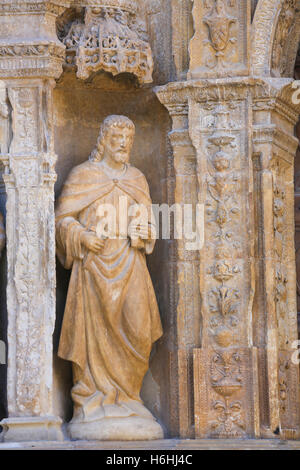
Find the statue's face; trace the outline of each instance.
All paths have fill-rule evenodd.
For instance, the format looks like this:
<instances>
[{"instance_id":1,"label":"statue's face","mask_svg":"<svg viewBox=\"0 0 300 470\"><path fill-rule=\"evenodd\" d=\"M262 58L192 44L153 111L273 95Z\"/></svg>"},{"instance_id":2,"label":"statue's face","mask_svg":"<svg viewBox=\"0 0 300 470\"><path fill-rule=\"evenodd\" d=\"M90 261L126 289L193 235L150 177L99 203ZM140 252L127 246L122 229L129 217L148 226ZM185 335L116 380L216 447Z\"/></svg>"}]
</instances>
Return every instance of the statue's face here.
<instances>
[{"instance_id":1,"label":"statue's face","mask_svg":"<svg viewBox=\"0 0 300 470\"><path fill-rule=\"evenodd\" d=\"M224 9L224 7L223 0L217 0L216 3L216 9L218 14L222 13Z\"/></svg>"},{"instance_id":2,"label":"statue's face","mask_svg":"<svg viewBox=\"0 0 300 470\"><path fill-rule=\"evenodd\" d=\"M217 154L213 162L215 169L220 172L227 170L230 166L230 162L228 158L224 155L220 154Z\"/></svg>"},{"instance_id":3,"label":"statue's face","mask_svg":"<svg viewBox=\"0 0 300 470\"><path fill-rule=\"evenodd\" d=\"M104 141L104 153L110 158L117 162L125 163L129 161L130 153L133 141L133 132L130 128L111 127L108 132Z\"/></svg>"}]
</instances>

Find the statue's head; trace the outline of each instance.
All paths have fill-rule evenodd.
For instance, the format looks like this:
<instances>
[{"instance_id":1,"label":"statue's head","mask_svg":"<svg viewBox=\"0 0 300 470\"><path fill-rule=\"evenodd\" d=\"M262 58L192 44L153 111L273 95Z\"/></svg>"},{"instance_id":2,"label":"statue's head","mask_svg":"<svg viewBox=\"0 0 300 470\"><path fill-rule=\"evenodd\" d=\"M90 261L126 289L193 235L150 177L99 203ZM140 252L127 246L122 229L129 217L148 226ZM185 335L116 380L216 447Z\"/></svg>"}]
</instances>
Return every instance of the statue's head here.
<instances>
[{"instance_id":1,"label":"statue's head","mask_svg":"<svg viewBox=\"0 0 300 470\"><path fill-rule=\"evenodd\" d=\"M103 121L98 138L96 147L92 153L91 152L90 160L95 161L101 161L104 157L106 155L118 162L124 163L128 162L133 142L135 131L135 127L133 122L125 116L119 115L110 115Z\"/></svg>"},{"instance_id":2,"label":"statue's head","mask_svg":"<svg viewBox=\"0 0 300 470\"><path fill-rule=\"evenodd\" d=\"M230 159L229 155L224 152L220 150L214 156L213 160L213 164L215 168L218 172L222 172L228 170L230 166Z\"/></svg>"},{"instance_id":3,"label":"statue's head","mask_svg":"<svg viewBox=\"0 0 300 470\"><path fill-rule=\"evenodd\" d=\"M225 7L224 0L216 0L215 6L216 8L217 13L220 14L224 13L225 11Z\"/></svg>"}]
</instances>

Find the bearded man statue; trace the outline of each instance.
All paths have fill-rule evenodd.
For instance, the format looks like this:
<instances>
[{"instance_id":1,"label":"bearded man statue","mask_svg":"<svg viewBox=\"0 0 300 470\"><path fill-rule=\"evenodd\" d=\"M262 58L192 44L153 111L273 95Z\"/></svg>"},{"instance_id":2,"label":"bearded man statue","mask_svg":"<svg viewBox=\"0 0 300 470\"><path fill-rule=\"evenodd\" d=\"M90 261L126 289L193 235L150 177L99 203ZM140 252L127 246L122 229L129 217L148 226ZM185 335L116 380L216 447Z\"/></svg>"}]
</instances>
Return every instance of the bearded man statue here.
<instances>
[{"instance_id":1,"label":"bearded man statue","mask_svg":"<svg viewBox=\"0 0 300 470\"><path fill-rule=\"evenodd\" d=\"M162 428L142 403L140 393L143 379L149 366L149 358L152 346L162 335L161 321L152 282L147 268L145 256L153 251L155 240L152 236L153 220L150 216L151 202L147 181L141 172L128 163L135 132L134 123L126 117L113 115L106 118L102 124L96 148L87 161L73 169L63 187L56 209L56 237L58 258L66 269L72 269L63 321L58 354L62 358L72 362L74 385L71 392L74 405L73 419L68 426L71 439L136 440L159 439L163 437ZM124 204L124 197L129 208L138 205L145 207L149 217L145 220L135 223L133 218L122 237L118 228L120 220L120 199ZM111 207L113 213L117 214L116 233L103 236L99 233L101 207Z\"/></svg>"}]
</instances>

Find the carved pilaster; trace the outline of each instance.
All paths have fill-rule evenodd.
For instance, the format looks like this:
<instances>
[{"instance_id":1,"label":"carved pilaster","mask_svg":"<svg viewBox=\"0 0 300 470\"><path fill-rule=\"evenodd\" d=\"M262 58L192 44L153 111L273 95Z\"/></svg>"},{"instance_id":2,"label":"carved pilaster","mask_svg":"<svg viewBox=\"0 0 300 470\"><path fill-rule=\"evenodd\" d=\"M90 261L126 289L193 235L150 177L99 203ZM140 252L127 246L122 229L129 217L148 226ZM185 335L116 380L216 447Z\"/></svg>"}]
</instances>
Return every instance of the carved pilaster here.
<instances>
[{"instance_id":1,"label":"carved pilaster","mask_svg":"<svg viewBox=\"0 0 300 470\"><path fill-rule=\"evenodd\" d=\"M1 422L4 431L2 436L5 441L21 440L62 439L61 420L53 415L52 398L52 337L55 319L55 248L54 203L55 161L53 134L53 109L52 96L55 80L61 74L65 47L57 40L55 23L57 15L62 13L64 7L62 2L7 2L0 3L0 70L8 113L7 120L7 138L0 157L4 167L4 179L7 197L7 218L6 222L8 270L7 293L8 325L8 369L7 388L8 418Z\"/></svg>"},{"instance_id":2,"label":"carved pilaster","mask_svg":"<svg viewBox=\"0 0 300 470\"><path fill-rule=\"evenodd\" d=\"M198 313L200 308L199 287L199 252L187 250L187 240L184 238L176 240L176 289L177 305L175 315L176 320L177 352L177 372L173 379L177 381L178 397L177 411L178 417L178 428L173 430L173 434L188 438L194 437L193 424L194 420L193 407L193 386L192 349L199 346L201 338L201 322ZM186 97L180 93L157 92L159 99L167 108L172 118L172 130L169 135L173 150L175 175L175 195L174 202L183 208L185 204L191 204L194 209L197 202L197 184L195 151L191 142L188 130L188 106Z\"/></svg>"},{"instance_id":3,"label":"carved pilaster","mask_svg":"<svg viewBox=\"0 0 300 470\"><path fill-rule=\"evenodd\" d=\"M250 347L252 343L252 322L251 315L254 291L252 222L251 194L252 190L251 170L248 159L249 145L249 124L251 103L247 83L221 81L216 85L212 80L208 85L195 87L190 99L189 112L190 135L197 152L197 172L199 183L199 200L205 207L205 242L200 254L200 283L202 327L202 349L194 352L195 372L198 378L195 382L195 401L196 437L236 438L256 435L258 427L257 404L256 351ZM199 388L199 382L204 382L204 386Z\"/></svg>"},{"instance_id":4,"label":"carved pilaster","mask_svg":"<svg viewBox=\"0 0 300 470\"><path fill-rule=\"evenodd\" d=\"M158 89L158 96L167 107L173 118L173 130L170 135L173 145L176 174L176 200L182 203L187 202L182 176L187 163L190 149L196 150L191 169L194 180L194 202L205 207L204 216L204 227L205 239L203 248L185 253L183 242L178 242L178 274L183 261L192 256L198 260L199 275L197 279L199 291L191 289L191 281L184 274L179 278L180 292L177 314L178 343L191 354L194 349L193 391L188 390L194 405L195 437L241 437L259 435L258 379L257 366L257 349L252 347L252 319L251 315L254 292L253 226L252 203L252 172L249 160L250 145L251 99L248 82L238 79L231 82L198 81L174 83ZM184 336L186 321L192 321L199 331L198 347L194 347L188 336ZM186 291L191 296L200 293L200 309L196 305L191 310L182 307ZM187 137L187 127L192 146L178 147L178 135ZM188 103L188 119L182 117L182 103Z\"/></svg>"},{"instance_id":5,"label":"carved pilaster","mask_svg":"<svg viewBox=\"0 0 300 470\"><path fill-rule=\"evenodd\" d=\"M272 79L267 83L258 84L253 90L254 112L253 142L254 158L256 170L256 193L255 191L257 241L256 246L256 261L257 285L255 307L253 313L255 327L254 342L260 349L260 369L267 372L261 375L260 394L263 398L264 388L268 388L268 402L264 404L261 397L262 435L268 436L272 433L280 433L283 438L295 438L299 433L299 374L297 365L292 363L293 343L297 338L297 323L294 234L294 206L293 163L298 143L294 135L294 126L297 121L299 111L292 101L293 90L288 81Z\"/></svg>"}]
</instances>

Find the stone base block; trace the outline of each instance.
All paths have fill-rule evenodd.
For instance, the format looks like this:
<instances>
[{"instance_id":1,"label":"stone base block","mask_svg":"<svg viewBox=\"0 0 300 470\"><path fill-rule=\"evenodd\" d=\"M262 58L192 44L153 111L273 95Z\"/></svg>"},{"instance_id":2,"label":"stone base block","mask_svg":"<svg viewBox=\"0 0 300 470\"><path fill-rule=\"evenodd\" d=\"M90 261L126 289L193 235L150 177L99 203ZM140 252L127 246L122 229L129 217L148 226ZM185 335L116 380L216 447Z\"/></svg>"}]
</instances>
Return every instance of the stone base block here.
<instances>
[{"instance_id":1,"label":"stone base block","mask_svg":"<svg viewBox=\"0 0 300 470\"><path fill-rule=\"evenodd\" d=\"M7 418L2 420L0 424L3 428L3 431L0 436L2 442L40 441L62 441L64 438L61 427L62 423L61 419L57 417L16 417L14 418Z\"/></svg>"},{"instance_id":2,"label":"stone base block","mask_svg":"<svg viewBox=\"0 0 300 470\"><path fill-rule=\"evenodd\" d=\"M300 434L299 429L284 429L280 430L280 438L283 440L299 440L300 436Z\"/></svg>"},{"instance_id":3,"label":"stone base block","mask_svg":"<svg viewBox=\"0 0 300 470\"><path fill-rule=\"evenodd\" d=\"M115 441L142 441L163 439L163 431L160 425L155 420L133 416L134 417L122 418L105 418L97 421L87 422L78 422L69 424L68 429L71 439L76 440L92 440Z\"/></svg>"}]
</instances>

